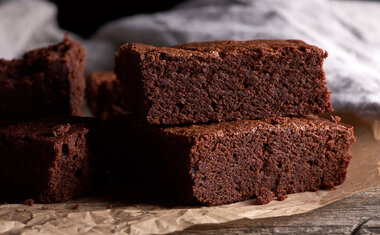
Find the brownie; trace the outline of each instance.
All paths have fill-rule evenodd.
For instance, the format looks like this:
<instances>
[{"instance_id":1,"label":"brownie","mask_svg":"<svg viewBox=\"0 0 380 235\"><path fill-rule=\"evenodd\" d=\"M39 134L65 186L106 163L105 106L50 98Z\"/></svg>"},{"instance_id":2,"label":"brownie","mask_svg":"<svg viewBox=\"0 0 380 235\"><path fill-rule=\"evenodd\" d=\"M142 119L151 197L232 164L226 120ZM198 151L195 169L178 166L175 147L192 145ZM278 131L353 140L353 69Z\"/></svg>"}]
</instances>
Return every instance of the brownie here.
<instances>
[{"instance_id":1,"label":"brownie","mask_svg":"<svg viewBox=\"0 0 380 235\"><path fill-rule=\"evenodd\" d=\"M172 125L177 124L217 122L239 120L249 120L275 116L296 116L308 114L330 112L332 108L329 100L330 94L326 86L325 77L322 65L328 53L315 46L309 45L302 41L294 40L256 40L252 41L228 41L198 42L178 45L172 48L151 46L133 43L128 43L121 46L115 57L115 71L121 83L126 106L129 111L151 124L163 124Z\"/></svg>"},{"instance_id":2,"label":"brownie","mask_svg":"<svg viewBox=\"0 0 380 235\"><path fill-rule=\"evenodd\" d=\"M131 119L119 120L119 125L113 119L112 123L116 126L115 132L125 132L124 143L118 148L131 150L129 157L120 158L120 162L112 162L118 166L127 165L121 161L136 165L130 177L137 181L142 185L148 186L154 191L160 191L181 202L209 205L219 205L241 201L251 198L257 198L257 203L267 203L276 196L280 200L285 200L286 194L323 189L330 189L344 182L346 175L346 171L350 161L349 148L355 141L353 133L353 127L340 123L337 117L330 120L311 115L301 117L278 117L259 120L250 120L171 127L163 127L141 124ZM124 120L124 129L119 128Z\"/></svg>"},{"instance_id":3,"label":"brownie","mask_svg":"<svg viewBox=\"0 0 380 235\"><path fill-rule=\"evenodd\" d=\"M91 118L72 117L70 118L46 118L37 120L22 122L17 124L0 127L0 200L8 202L16 202L20 200L33 199L37 202L47 203L52 202L61 202L83 194L92 190L94 179L95 166L94 163L94 156L91 151L90 144L89 131L96 125L96 121Z\"/></svg>"},{"instance_id":4,"label":"brownie","mask_svg":"<svg viewBox=\"0 0 380 235\"><path fill-rule=\"evenodd\" d=\"M124 101L121 96L122 92L121 92L119 80L116 79L116 75L111 71L105 71L103 72L95 72L88 75L87 80L86 94L87 102L89 108L91 112L94 116L102 119L106 119L111 116L123 115L127 114L125 106Z\"/></svg>"},{"instance_id":5,"label":"brownie","mask_svg":"<svg viewBox=\"0 0 380 235\"><path fill-rule=\"evenodd\" d=\"M0 59L0 122L29 120L35 118L51 116L74 116L81 115L81 106L84 94L85 84L84 72L85 60L85 51L77 41L72 40L66 35L61 43L44 48L37 49L27 52L20 59L8 60Z\"/></svg>"}]
</instances>

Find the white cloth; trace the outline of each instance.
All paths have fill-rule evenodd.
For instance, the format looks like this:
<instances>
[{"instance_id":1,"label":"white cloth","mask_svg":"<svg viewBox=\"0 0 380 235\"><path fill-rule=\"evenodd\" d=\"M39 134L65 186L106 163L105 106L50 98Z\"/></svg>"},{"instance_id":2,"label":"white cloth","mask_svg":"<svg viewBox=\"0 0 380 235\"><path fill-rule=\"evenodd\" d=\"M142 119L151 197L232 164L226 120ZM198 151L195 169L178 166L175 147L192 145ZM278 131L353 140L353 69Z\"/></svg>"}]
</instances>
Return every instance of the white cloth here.
<instances>
[{"instance_id":1,"label":"white cloth","mask_svg":"<svg viewBox=\"0 0 380 235\"><path fill-rule=\"evenodd\" d=\"M26 0L16 0L2 1L0 0L0 58L12 59L21 55L26 51L35 48L44 46L58 42L62 40L64 32L58 28L56 19L57 9L53 4L44 1Z\"/></svg>"},{"instance_id":2,"label":"white cloth","mask_svg":"<svg viewBox=\"0 0 380 235\"><path fill-rule=\"evenodd\" d=\"M300 39L324 49L328 51L329 56L324 65L328 87L332 94L333 109L354 112L360 115L380 117L380 28L378 24L380 20L380 3L375 2L312 0L190 0L169 11L152 14L143 14L120 19L102 26L91 39L83 42L88 54L87 71L113 69L114 53L123 42L138 42L161 46L168 46L183 42L230 39L235 40L268 39ZM41 44L43 37L47 37L46 42L57 40L57 35L61 37L62 31L55 28L55 7L41 0L39 8L35 7L35 1L19 1L15 0L4 3L0 8L0 57L15 57L28 47ZM10 14L3 14L5 8L10 9L12 4L22 4L24 18ZM2 38L11 29L13 35L17 35L17 41L10 37ZM28 30L23 29L28 25ZM20 12L18 8L13 10ZM32 17L35 12L36 18ZM4 46L9 48L3 50Z\"/></svg>"}]
</instances>

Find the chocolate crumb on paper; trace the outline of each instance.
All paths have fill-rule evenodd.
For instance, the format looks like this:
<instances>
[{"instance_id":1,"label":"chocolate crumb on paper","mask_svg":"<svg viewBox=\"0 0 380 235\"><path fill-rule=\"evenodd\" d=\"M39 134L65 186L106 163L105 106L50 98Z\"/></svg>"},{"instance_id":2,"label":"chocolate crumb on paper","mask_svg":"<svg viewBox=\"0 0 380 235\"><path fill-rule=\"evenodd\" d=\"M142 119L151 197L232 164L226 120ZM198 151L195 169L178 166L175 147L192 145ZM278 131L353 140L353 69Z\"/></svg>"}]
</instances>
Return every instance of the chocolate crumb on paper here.
<instances>
[{"instance_id":1,"label":"chocolate crumb on paper","mask_svg":"<svg viewBox=\"0 0 380 235\"><path fill-rule=\"evenodd\" d=\"M275 195L272 191L266 188L260 188L259 191L259 195L256 199L256 203L262 205L270 203L273 199L274 199Z\"/></svg>"},{"instance_id":2,"label":"chocolate crumb on paper","mask_svg":"<svg viewBox=\"0 0 380 235\"><path fill-rule=\"evenodd\" d=\"M288 198L288 196L283 194L277 194L276 196L279 201L282 201Z\"/></svg>"},{"instance_id":3,"label":"chocolate crumb on paper","mask_svg":"<svg viewBox=\"0 0 380 235\"><path fill-rule=\"evenodd\" d=\"M26 205L30 206L34 205L34 200L32 199L28 199L24 201L24 205Z\"/></svg>"},{"instance_id":4,"label":"chocolate crumb on paper","mask_svg":"<svg viewBox=\"0 0 380 235\"><path fill-rule=\"evenodd\" d=\"M341 117L337 116L331 115L331 120L336 123L340 123L341 119Z\"/></svg>"},{"instance_id":5,"label":"chocolate crumb on paper","mask_svg":"<svg viewBox=\"0 0 380 235\"><path fill-rule=\"evenodd\" d=\"M79 208L79 204L75 204L72 208L72 210L78 210Z\"/></svg>"}]
</instances>

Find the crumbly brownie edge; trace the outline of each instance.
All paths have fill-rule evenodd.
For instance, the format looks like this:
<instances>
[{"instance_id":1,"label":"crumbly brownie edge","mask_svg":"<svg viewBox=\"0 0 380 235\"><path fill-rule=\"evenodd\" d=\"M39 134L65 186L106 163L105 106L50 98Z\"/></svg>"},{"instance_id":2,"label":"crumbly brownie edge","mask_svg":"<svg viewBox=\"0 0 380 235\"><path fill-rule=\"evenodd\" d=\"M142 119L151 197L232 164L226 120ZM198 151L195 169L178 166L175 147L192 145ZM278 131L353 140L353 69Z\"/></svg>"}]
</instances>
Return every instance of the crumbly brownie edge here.
<instances>
[{"instance_id":1,"label":"crumbly brownie edge","mask_svg":"<svg viewBox=\"0 0 380 235\"><path fill-rule=\"evenodd\" d=\"M66 201L89 192L93 190L94 178L94 158L88 146L87 135L89 129L82 129L70 134L64 138L62 143L55 143L54 148L57 154L57 157L54 164L61 167L54 169L54 173L52 174L47 188L38 196L38 200L45 203L54 202L61 202Z\"/></svg>"},{"instance_id":2,"label":"crumbly brownie edge","mask_svg":"<svg viewBox=\"0 0 380 235\"><path fill-rule=\"evenodd\" d=\"M69 92L70 102L71 116L82 116L83 114L81 108L83 101L85 92L86 82L84 73L86 58L86 53L84 48L76 41L69 39L66 33L65 38L63 43L66 44L69 48L65 57L66 60L71 61L68 67L69 73L70 89Z\"/></svg>"}]
</instances>

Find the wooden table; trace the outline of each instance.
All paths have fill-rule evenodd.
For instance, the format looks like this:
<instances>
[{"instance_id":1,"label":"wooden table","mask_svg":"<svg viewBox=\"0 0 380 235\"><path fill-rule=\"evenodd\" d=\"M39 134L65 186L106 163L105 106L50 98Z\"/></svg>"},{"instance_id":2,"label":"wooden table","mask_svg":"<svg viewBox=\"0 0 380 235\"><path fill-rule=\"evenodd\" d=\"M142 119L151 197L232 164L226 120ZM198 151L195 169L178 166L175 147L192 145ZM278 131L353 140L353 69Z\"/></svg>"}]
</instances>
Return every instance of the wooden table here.
<instances>
[{"instance_id":1,"label":"wooden table","mask_svg":"<svg viewBox=\"0 0 380 235\"><path fill-rule=\"evenodd\" d=\"M245 219L223 224L213 225L200 225L191 227L181 232L173 233L176 234L265 234L302 234L306 233L319 234L380 234L380 187L348 197L318 209L302 214L274 218L251 220Z\"/></svg>"}]
</instances>

